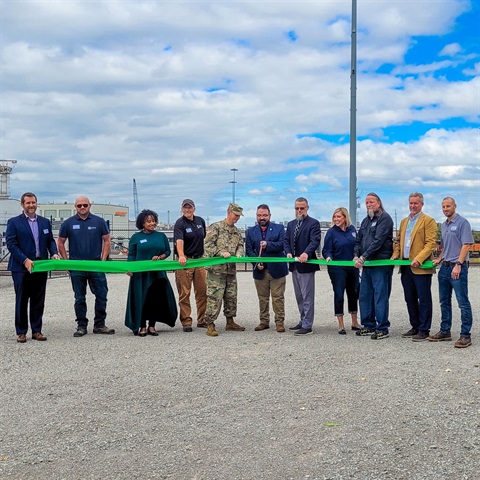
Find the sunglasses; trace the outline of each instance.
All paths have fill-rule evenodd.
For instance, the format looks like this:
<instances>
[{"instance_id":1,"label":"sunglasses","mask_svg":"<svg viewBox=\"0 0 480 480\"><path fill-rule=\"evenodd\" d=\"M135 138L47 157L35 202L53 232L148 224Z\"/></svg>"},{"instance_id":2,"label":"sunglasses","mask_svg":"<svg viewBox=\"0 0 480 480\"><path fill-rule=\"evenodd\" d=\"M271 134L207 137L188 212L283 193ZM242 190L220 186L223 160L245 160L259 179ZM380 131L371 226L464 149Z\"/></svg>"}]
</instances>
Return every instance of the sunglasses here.
<instances>
[{"instance_id":1,"label":"sunglasses","mask_svg":"<svg viewBox=\"0 0 480 480\"><path fill-rule=\"evenodd\" d=\"M79 208L86 208L90 205L88 204L77 204L76 207Z\"/></svg>"},{"instance_id":2,"label":"sunglasses","mask_svg":"<svg viewBox=\"0 0 480 480\"><path fill-rule=\"evenodd\" d=\"M296 210L302 211L306 209L308 207L295 207L295 211Z\"/></svg>"}]
</instances>

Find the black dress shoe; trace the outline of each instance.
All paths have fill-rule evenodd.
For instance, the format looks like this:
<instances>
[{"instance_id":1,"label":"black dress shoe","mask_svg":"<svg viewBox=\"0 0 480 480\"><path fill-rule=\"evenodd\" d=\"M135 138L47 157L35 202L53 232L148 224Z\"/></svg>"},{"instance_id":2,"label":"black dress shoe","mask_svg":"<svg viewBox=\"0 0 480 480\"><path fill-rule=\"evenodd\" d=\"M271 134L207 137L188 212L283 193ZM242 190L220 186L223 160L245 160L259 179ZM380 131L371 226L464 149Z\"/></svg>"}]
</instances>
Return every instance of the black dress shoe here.
<instances>
[{"instance_id":1,"label":"black dress shoe","mask_svg":"<svg viewBox=\"0 0 480 480\"><path fill-rule=\"evenodd\" d=\"M147 336L147 332L146 330L142 332L140 329L138 332L138 336L141 337L145 337Z\"/></svg>"}]
</instances>

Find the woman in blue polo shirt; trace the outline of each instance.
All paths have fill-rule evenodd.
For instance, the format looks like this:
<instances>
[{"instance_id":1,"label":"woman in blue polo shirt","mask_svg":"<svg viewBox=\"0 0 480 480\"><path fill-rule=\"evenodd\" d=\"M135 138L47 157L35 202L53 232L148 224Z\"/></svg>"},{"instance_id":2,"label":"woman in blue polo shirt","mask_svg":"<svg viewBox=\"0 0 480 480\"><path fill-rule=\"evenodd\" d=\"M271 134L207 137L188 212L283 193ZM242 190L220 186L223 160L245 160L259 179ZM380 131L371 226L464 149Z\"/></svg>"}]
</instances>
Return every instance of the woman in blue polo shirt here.
<instances>
[{"instance_id":1,"label":"woman in blue polo shirt","mask_svg":"<svg viewBox=\"0 0 480 480\"><path fill-rule=\"evenodd\" d=\"M147 335L158 336L155 326L156 321L174 327L177 316L177 309L175 297L165 271L146 271L148 272L128 273L130 279L125 319L125 325L132 330L134 334L143 337ZM158 215L153 210L142 210L136 220L136 227L140 230L132 236L129 243L128 261L149 260L156 261L168 258L171 252L168 240L164 233L155 230L158 223Z\"/></svg>"},{"instance_id":2,"label":"woman in blue polo shirt","mask_svg":"<svg viewBox=\"0 0 480 480\"><path fill-rule=\"evenodd\" d=\"M343 335L347 333L344 326L344 294L346 290L347 296L348 310L351 315L352 321L352 330L360 330L360 326L357 319L358 301L359 277L358 269L352 266L350 267L336 266L327 266L334 292L334 311L338 321L339 327L338 333ZM356 237L356 229L351 223L347 208L340 207L335 210L332 217L332 225L325 236L322 254L326 261L353 260L354 256L354 248Z\"/></svg>"}]
</instances>

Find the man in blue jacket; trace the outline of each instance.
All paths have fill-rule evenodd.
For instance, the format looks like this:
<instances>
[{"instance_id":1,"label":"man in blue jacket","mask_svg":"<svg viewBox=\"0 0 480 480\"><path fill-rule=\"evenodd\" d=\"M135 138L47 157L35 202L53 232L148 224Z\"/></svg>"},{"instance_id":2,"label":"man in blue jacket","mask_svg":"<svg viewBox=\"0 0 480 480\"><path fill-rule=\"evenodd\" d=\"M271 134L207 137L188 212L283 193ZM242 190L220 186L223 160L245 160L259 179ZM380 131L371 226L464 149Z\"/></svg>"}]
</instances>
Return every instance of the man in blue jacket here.
<instances>
[{"instance_id":1,"label":"man in blue jacket","mask_svg":"<svg viewBox=\"0 0 480 480\"><path fill-rule=\"evenodd\" d=\"M389 265L383 266L364 266L365 260L389 260L393 254L393 221L391 217L385 210L379 196L372 192L367 195L365 201L367 215L361 224L357 234L354 250L354 259L356 268L362 269L359 298L362 328L356 332L356 336L370 336L372 340L384 339L389 337L389 300L392 284L393 266Z\"/></svg>"},{"instance_id":2,"label":"man in blue jacket","mask_svg":"<svg viewBox=\"0 0 480 480\"><path fill-rule=\"evenodd\" d=\"M315 272L320 269L318 264L306 264L308 260L317 258L316 251L320 245L321 237L321 233L319 221L309 216L308 211L309 206L307 199L303 197L298 197L295 202L295 210L296 218L288 223L284 243L284 248L288 258L296 258L299 262L293 262L289 264L289 269L292 273L292 278L295 295L300 314L300 319L299 323L289 329L294 331L296 335L308 335L313 333L312 329L314 318L315 288Z\"/></svg>"},{"instance_id":3,"label":"man in blue jacket","mask_svg":"<svg viewBox=\"0 0 480 480\"><path fill-rule=\"evenodd\" d=\"M18 343L27 343L26 334L28 330L28 305L30 301L30 322L32 333L32 339L39 341L44 341L48 339L42 334L43 317L47 279L47 272L31 273L35 260L46 260L50 256L55 259L59 258L56 244L53 237L51 223L47 218L37 215L37 198L35 194L28 192L21 196L21 205L24 211L19 215L8 220L6 232L6 244L10 254L8 268L11 272L16 296L15 311L15 325Z\"/></svg>"},{"instance_id":4,"label":"man in blue jacket","mask_svg":"<svg viewBox=\"0 0 480 480\"><path fill-rule=\"evenodd\" d=\"M260 323L254 330L259 331L269 329L270 316L269 309L269 301L271 295L273 308L275 315L276 331L280 333L285 332L284 322L285 318L285 301L284 297L288 267L286 263L268 263L254 263L253 276L259 301L260 313ZM246 236L246 250L247 256L256 257L285 257L284 246L285 230L282 225L271 223L271 214L268 205L262 204L257 207L257 225L248 229Z\"/></svg>"}]
</instances>

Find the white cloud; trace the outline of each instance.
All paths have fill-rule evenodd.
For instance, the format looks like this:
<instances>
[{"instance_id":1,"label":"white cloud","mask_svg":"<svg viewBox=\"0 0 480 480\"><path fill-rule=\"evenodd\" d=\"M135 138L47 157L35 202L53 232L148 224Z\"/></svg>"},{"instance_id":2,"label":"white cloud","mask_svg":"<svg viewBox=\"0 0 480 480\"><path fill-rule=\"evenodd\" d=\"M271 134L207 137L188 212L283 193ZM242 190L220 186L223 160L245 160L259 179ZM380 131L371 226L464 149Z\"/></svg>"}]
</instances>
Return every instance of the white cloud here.
<instances>
[{"instance_id":1,"label":"white cloud","mask_svg":"<svg viewBox=\"0 0 480 480\"><path fill-rule=\"evenodd\" d=\"M232 195L231 168L238 168L236 194L253 213L260 197L290 218L293 199L300 192L322 198L322 207L313 205L311 210L330 219L334 205L345 204L348 182L348 144L350 87L350 2L279 1L275 2L230 2L72 1L31 1L3 3L2 94L0 156L19 159L12 176L11 191L36 190L47 200L65 199L71 192L82 191L104 202L131 203L132 178L136 178L142 206L174 211L183 197L196 195L196 203L221 216ZM446 181L447 171L463 166L463 179L456 179L456 188L466 188L465 198L471 203L478 175L475 131L464 127L442 128L442 122L460 118L466 122L478 122L479 67L463 42L450 41L438 55L438 48L427 60L405 63L406 56L422 35L445 36L454 30L457 18L470 7L467 1L446 0L416 3L414 16L411 3L398 0L380 8L378 2L359 3L357 135L370 138L358 142L358 177L361 185L391 182L401 195L418 181L434 189ZM407 137L395 131L421 122L439 127ZM447 70L456 70L469 78L447 78ZM395 65L388 74L379 70L384 65ZM296 41L289 40L289 31L295 32Z\"/></svg>"},{"instance_id":2,"label":"white cloud","mask_svg":"<svg viewBox=\"0 0 480 480\"><path fill-rule=\"evenodd\" d=\"M453 43L451 44L445 45L445 47L440 51L439 56L449 56L454 57L459 53L463 50L462 49L461 46L457 43Z\"/></svg>"}]
</instances>

